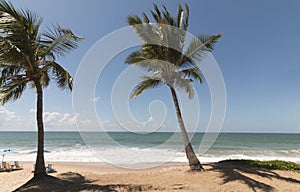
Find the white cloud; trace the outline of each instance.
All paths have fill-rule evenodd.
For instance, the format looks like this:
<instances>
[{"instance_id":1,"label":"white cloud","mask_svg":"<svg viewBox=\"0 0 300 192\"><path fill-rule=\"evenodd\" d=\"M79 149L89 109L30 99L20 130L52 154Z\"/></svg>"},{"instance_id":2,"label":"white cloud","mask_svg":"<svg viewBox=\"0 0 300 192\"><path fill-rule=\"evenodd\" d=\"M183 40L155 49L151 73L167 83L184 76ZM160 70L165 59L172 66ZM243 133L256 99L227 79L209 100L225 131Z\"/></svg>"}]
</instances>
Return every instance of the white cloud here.
<instances>
[{"instance_id":1,"label":"white cloud","mask_svg":"<svg viewBox=\"0 0 300 192\"><path fill-rule=\"evenodd\" d=\"M64 124L73 125L75 124L76 116L76 115L73 116L68 113L52 112L44 112L43 115L44 119L44 123L51 124L57 124L59 123ZM37 110L32 108L32 109L29 110L30 113L36 113Z\"/></svg>"},{"instance_id":2,"label":"white cloud","mask_svg":"<svg viewBox=\"0 0 300 192\"><path fill-rule=\"evenodd\" d=\"M123 130L118 124L117 122L109 120L88 119L87 119L79 118L77 120L77 125L79 130L82 131L118 131Z\"/></svg>"},{"instance_id":3,"label":"white cloud","mask_svg":"<svg viewBox=\"0 0 300 192\"><path fill-rule=\"evenodd\" d=\"M97 103L101 98L97 96L97 97L92 98L90 101L94 103Z\"/></svg>"},{"instance_id":4,"label":"white cloud","mask_svg":"<svg viewBox=\"0 0 300 192\"><path fill-rule=\"evenodd\" d=\"M63 122L68 121L70 118L70 114L69 113L65 113L61 119L58 121Z\"/></svg>"},{"instance_id":5,"label":"white cloud","mask_svg":"<svg viewBox=\"0 0 300 192\"><path fill-rule=\"evenodd\" d=\"M0 119L3 120L11 120L15 118L16 117L15 112L12 112L8 110L2 106L0 106Z\"/></svg>"},{"instance_id":6,"label":"white cloud","mask_svg":"<svg viewBox=\"0 0 300 192\"><path fill-rule=\"evenodd\" d=\"M44 119L44 123L53 124L54 122L54 124L59 122L59 118L60 120L63 116L61 113L57 112L45 112L43 113Z\"/></svg>"},{"instance_id":7,"label":"white cloud","mask_svg":"<svg viewBox=\"0 0 300 192\"><path fill-rule=\"evenodd\" d=\"M76 121L77 115L71 116L69 113L65 113L61 119L60 118L59 122L62 123L69 125L75 125Z\"/></svg>"},{"instance_id":8,"label":"white cloud","mask_svg":"<svg viewBox=\"0 0 300 192\"><path fill-rule=\"evenodd\" d=\"M15 112L10 111L2 106L0 106L0 130L36 130L36 109L32 108L28 110L28 111L30 115L21 115ZM76 130L76 121L75 121L78 116L79 115L73 115L68 113L64 113L56 111L52 111L52 112L47 111L43 113L45 130L57 131L62 130L69 130L73 131Z\"/></svg>"},{"instance_id":9,"label":"white cloud","mask_svg":"<svg viewBox=\"0 0 300 192\"><path fill-rule=\"evenodd\" d=\"M32 108L28 111L31 113L36 113L38 111L36 109Z\"/></svg>"},{"instance_id":10,"label":"white cloud","mask_svg":"<svg viewBox=\"0 0 300 192\"><path fill-rule=\"evenodd\" d=\"M56 130L74 130L76 125L76 117L79 115L72 115L68 113L63 113L55 111L53 112L49 112L47 111L43 113L43 119L45 126L46 129L50 128L51 130L55 129ZM35 116L36 110L37 109L30 109L29 112L34 114ZM35 121L35 117L34 119L30 119L33 121Z\"/></svg>"}]
</instances>

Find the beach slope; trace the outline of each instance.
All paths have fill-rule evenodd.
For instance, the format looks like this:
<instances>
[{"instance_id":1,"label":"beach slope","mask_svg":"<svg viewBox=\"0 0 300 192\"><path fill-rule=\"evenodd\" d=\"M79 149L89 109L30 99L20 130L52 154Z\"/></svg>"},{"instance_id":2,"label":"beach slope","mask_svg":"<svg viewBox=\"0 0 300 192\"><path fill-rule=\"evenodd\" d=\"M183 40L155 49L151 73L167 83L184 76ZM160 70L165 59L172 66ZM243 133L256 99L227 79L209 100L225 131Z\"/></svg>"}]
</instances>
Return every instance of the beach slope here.
<instances>
[{"instance_id":1,"label":"beach slope","mask_svg":"<svg viewBox=\"0 0 300 192\"><path fill-rule=\"evenodd\" d=\"M27 163L23 165L25 169L18 171L0 173L0 191L4 192L8 191L29 192L42 191L46 192L55 191L82 191L86 192L93 191L178 191L182 192L193 191L215 191L224 192L235 191L233 192L241 191L245 192L250 191L277 191L296 192L300 191L300 173L288 171L269 170L254 168L231 164L212 163L204 166L206 171L198 173L188 173L188 166L180 164L167 164L163 166L155 168L143 170L131 170L118 168L103 164L93 163L54 163L54 167L57 171L57 173L50 174L50 176L41 180L30 180L32 177L32 164Z\"/></svg>"}]
</instances>

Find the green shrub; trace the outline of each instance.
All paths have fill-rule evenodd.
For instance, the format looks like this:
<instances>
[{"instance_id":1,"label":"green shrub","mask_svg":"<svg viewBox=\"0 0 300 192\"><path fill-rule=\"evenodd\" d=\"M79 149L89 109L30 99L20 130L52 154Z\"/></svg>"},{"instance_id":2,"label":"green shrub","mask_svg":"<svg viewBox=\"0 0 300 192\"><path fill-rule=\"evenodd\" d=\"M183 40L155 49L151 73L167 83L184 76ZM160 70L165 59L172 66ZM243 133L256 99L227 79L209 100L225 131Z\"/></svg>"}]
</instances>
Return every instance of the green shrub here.
<instances>
[{"instance_id":1,"label":"green shrub","mask_svg":"<svg viewBox=\"0 0 300 192\"><path fill-rule=\"evenodd\" d=\"M249 160L224 160L226 161L221 161L218 163L230 163L235 164L244 165L252 167L268 169L275 170L284 170L300 172L300 164L294 163L295 162L290 162L278 160L267 161Z\"/></svg>"}]
</instances>

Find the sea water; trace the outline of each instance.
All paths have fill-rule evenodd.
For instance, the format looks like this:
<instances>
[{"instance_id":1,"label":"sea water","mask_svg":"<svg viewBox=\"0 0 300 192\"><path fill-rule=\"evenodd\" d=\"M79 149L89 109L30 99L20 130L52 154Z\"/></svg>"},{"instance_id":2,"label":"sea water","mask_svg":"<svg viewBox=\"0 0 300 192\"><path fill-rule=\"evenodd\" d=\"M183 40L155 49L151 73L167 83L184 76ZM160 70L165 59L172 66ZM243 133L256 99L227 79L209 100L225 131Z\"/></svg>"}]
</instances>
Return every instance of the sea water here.
<instances>
[{"instance_id":1,"label":"sea water","mask_svg":"<svg viewBox=\"0 0 300 192\"><path fill-rule=\"evenodd\" d=\"M106 162L119 165L145 163L168 162L187 162L184 150L181 134L177 133L158 132L149 134L143 133L115 132L106 133L96 132L87 132L83 133L73 132L45 132L45 157L46 161L59 162ZM212 139L216 136L218 137L208 151L201 151L202 140L204 133L189 133L196 154L202 162L215 162L227 159L244 159L273 160L277 159L295 162L300 162L300 134L255 133L228 133L212 134ZM35 161L37 145L37 132L0 132L0 151L6 149L10 149L16 152L15 154L9 154L4 156L5 160L10 161L16 160L23 161Z\"/></svg>"}]
</instances>

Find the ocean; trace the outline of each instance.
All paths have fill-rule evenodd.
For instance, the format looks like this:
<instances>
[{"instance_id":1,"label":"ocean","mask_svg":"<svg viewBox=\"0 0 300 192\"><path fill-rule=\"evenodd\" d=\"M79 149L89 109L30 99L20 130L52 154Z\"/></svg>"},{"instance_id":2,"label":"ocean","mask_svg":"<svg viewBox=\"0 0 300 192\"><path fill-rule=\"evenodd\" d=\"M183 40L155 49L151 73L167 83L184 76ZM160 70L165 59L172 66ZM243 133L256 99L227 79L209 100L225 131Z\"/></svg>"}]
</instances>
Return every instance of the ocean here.
<instances>
[{"instance_id":1,"label":"ocean","mask_svg":"<svg viewBox=\"0 0 300 192\"><path fill-rule=\"evenodd\" d=\"M107 162L114 165L134 168L134 165L141 164L154 164L168 162L187 162L184 151L180 133L162 133L140 134L125 132L112 132L108 133L90 132L81 133L75 132L45 132L45 158L46 162ZM194 149L201 162L215 162L227 159L247 159L270 160L278 159L300 163L300 134L251 133L220 133L215 141L208 151L203 151L199 150L200 146L205 144L201 143L204 133L195 133L190 135ZM11 161L15 160L22 161L35 161L36 155L36 143L37 139L36 132L0 132L0 151L6 149L10 149L16 152L15 154L9 154L4 157L6 161ZM211 137L216 136L212 134Z\"/></svg>"}]
</instances>

